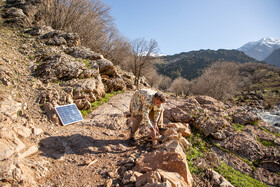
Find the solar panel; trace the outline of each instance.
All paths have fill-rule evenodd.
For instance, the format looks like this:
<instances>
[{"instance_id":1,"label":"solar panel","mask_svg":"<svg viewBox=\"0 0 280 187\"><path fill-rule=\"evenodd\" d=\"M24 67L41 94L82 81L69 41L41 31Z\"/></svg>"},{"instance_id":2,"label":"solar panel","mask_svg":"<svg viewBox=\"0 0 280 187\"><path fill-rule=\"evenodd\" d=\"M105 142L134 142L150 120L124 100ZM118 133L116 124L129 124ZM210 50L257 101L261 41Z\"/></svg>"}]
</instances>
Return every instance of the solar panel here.
<instances>
[{"instance_id":1,"label":"solar panel","mask_svg":"<svg viewBox=\"0 0 280 187\"><path fill-rule=\"evenodd\" d=\"M77 104L69 104L67 105L59 106L55 107L55 109L63 125L66 125L81 121L83 120L82 116L76 105Z\"/></svg>"}]
</instances>

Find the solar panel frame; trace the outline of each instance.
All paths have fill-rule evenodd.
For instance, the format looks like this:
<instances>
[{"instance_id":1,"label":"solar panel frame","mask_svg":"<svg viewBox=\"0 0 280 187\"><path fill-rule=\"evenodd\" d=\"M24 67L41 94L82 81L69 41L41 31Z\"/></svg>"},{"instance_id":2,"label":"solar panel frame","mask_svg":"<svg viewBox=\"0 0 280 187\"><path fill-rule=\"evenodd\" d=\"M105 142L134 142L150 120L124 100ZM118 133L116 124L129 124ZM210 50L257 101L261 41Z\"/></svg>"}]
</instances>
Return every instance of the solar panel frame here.
<instances>
[{"instance_id":1,"label":"solar panel frame","mask_svg":"<svg viewBox=\"0 0 280 187\"><path fill-rule=\"evenodd\" d=\"M57 115L58 115L61 122L63 126L75 123L83 120L81 113L77 107L75 103L72 104L64 105L60 106L56 106L55 108Z\"/></svg>"}]
</instances>

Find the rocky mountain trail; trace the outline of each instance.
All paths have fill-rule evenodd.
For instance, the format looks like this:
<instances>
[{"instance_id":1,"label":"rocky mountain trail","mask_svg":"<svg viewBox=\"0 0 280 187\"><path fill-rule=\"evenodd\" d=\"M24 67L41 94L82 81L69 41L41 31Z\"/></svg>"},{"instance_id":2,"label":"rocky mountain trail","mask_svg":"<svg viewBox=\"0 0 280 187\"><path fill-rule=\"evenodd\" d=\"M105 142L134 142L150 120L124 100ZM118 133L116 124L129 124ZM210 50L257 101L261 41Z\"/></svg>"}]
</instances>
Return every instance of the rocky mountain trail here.
<instances>
[{"instance_id":1,"label":"rocky mountain trail","mask_svg":"<svg viewBox=\"0 0 280 187\"><path fill-rule=\"evenodd\" d=\"M113 66L111 62L105 59L92 62L94 66L87 67L82 60L74 59L63 51L66 46L47 46L39 39L25 34L21 31L15 30L11 32L9 28L2 28L7 34L1 38L1 42L5 42L6 38L11 40L11 46L2 49L1 53L2 59L12 59L12 63L5 61L1 64L1 128L0 132L1 148L1 159L0 166L2 171L0 177L1 185L44 186L56 185L61 186L112 186L134 185L138 178L144 174L139 171L132 171L138 157L152 151L151 144L143 137L139 136L141 144L137 147L131 147L128 142L129 130L127 119L129 102L133 91L126 91L113 97L110 101L94 110L81 122L65 126L61 126L54 110L54 106L75 102L80 109L90 109L91 105L86 104L104 97L106 91L132 88L133 76ZM184 158L185 153L181 147L189 145L178 133L175 138L181 141L174 141L172 150L179 148L180 153L173 153L179 157L188 176L184 176L190 186L192 178L188 170L187 162ZM181 178L174 168L170 174L165 171L158 171L161 177L157 179L156 184L165 183L169 185L176 183L176 175ZM147 176L139 184L156 182ZM85 77L85 70L97 72ZM77 54L86 48L75 48L76 52L71 54ZM3 67L10 68L10 73L5 73ZM77 55L90 59L90 55ZM142 80L141 86L147 84ZM170 148L162 147L162 151ZM91 53L86 49L85 53ZM80 100L86 101L80 104Z\"/></svg>"},{"instance_id":2,"label":"rocky mountain trail","mask_svg":"<svg viewBox=\"0 0 280 187\"><path fill-rule=\"evenodd\" d=\"M232 173L239 171L238 175L242 177L250 177L258 180L270 186L280 186L279 169L279 130L261 120L258 116L241 106L221 102L208 96L189 96L183 99L175 98L167 94L167 101L164 105L164 122L166 129L163 133L164 138L153 150L146 126L141 127L138 137L140 144L136 146L131 146L128 141L129 133L129 105L130 99L136 88L133 84L135 78L133 74L124 71L105 58L100 54L80 45L80 39L77 34L58 31L46 26L27 27L23 29L1 25L0 30L0 169L0 186L7 186L190 186L229 186L236 185L222 168L226 165ZM34 9L40 1L13 1L9 1L9 5L5 7L6 22L23 24L37 12L35 10L29 18L23 10ZM55 111L56 106L69 104L74 102L81 111L89 111L83 121L68 125L62 126ZM109 92L121 91L107 102L93 110L93 103L104 98ZM140 88L146 88L150 86L141 77Z\"/></svg>"}]
</instances>

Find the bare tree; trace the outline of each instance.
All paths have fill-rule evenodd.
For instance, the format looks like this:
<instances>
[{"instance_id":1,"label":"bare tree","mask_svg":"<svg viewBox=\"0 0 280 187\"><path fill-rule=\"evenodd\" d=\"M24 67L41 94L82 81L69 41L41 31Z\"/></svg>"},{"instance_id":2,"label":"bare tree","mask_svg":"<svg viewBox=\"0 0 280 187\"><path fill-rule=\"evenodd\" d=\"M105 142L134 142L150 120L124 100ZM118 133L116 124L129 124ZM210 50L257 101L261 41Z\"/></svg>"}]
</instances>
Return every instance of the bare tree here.
<instances>
[{"instance_id":1,"label":"bare tree","mask_svg":"<svg viewBox=\"0 0 280 187\"><path fill-rule=\"evenodd\" d=\"M161 77L161 80L159 84L159 87L160 89L165 91L171 86L172 80L170 77L164 76L161 75L162 79Z\"/></svg>"},{"instance_id":2,"label":"bare tree","mask_svg":"<svg viewBox=\"0 0 280 187\"><path fill-rule=\"evenodd\" d=\"M187 79L180 77L179 77L175 79L171 84L170 88L168 90L175 93L177 95L175 96L182 95L188 95L189 93L189 87L190 83Z\"/></svg>"},{"instance_id":3,"label":"bare tree","mask_svg":"<svg viewBox=\"0 0 280 187\"><path fill-rule=\"evenodd\" d=\"M197 79L192 81L192 89L191 91L195 94L207 95L213 97L217 99L222 100L226 99L232 96L236 92L239 79L238 72L238 66L236 63L230 62L217 62L205 70L203 74L198 78Z\"/></svg>"},{"instance_id":4,"label":"bare tree","mask_svg":"<svg viewBox=\"0 0 280 187\"><path fill-rule=\"evenodd\" d=\"M131 69L133 73L135 76L135 80L134 84L138 87L140 77L144 75L145 73L153 68L153 61L154 57L152 56L153 54L158 52L159 51L158 44L155 40L152 39L148 42L143 39L136 39L131 42L132 52L131 65Z\"/></svg>"}]
</instances>

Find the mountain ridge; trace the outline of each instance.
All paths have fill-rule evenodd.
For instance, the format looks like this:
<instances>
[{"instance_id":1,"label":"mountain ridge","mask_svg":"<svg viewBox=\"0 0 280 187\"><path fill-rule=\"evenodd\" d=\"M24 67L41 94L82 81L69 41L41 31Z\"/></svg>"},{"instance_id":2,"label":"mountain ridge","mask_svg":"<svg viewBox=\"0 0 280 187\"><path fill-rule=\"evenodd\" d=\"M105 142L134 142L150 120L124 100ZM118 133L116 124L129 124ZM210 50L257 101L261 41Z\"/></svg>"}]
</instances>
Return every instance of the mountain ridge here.
<instances>
[{"instance_id":1,"label":"mountain ridge","mask_svg":"<svg viewBox=\"0 0 280 187\"><path fill-rule=\"evenodd\" d=\"M160 58L159 63L156 64L159 73L168 76L173 79L177 78L177 77L181 76L190 80L195 78L201 75L204 69L208 67L213 63L217 61L228 61L242 63L256 61L256 60L237 50L228 50L224 49L214 50L207 49L209 50L204 50L185 52L173 55L164 56Z\"/></svg>"},{"instance_id":2,"label":"mountain ridge","mask_svg":"<svg viewBox=\"0 0 280 187\"><path fill-rule=\"evenodd\" d=\"M256 41L252 41L245 44L236 50L242 51L243 52L249 56L258 60L261 61L265 59L267 57L275 50L279 48L280 48L280 39L274 38L266 37Z\"/></svg>"},{"instance_id":3,"label":"mountain ridge","mask_svg":"<svg viewBox=\"0 0 280 187\"><path fill-rule=\"evenodd\" d=\"M280 48L279 48L275 50L268 56L263 60L269 64L274 65L278 67L280 67Z\"/></svg>"}]
</instances>

